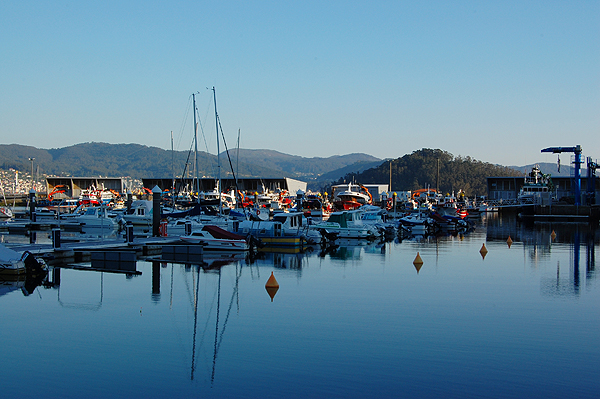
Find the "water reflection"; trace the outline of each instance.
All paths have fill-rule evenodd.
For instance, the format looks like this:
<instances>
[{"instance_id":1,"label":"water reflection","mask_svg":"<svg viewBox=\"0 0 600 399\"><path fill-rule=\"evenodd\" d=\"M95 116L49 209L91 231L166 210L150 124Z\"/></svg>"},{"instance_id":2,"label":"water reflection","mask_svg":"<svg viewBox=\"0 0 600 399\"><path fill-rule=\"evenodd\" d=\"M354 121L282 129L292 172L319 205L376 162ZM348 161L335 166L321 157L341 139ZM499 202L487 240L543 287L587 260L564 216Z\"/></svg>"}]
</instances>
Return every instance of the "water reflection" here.
<instances>
[{"instance_id":1,"label":"water reflection","mask_svg":"<svg viewBox=\"0 0 600 399\"><path fill-rule=\"evenodd\" d=\"M37 287L43 284L47 274L47 270L37 270L34 272L28 270L26 274L14 275L8 275L0 274L0 297L8 294L14 291L20 290L24 296L29 296L34 293Z\"/></svg>"},{"instance_id":2,"label":"water reflection","mask_svg":"<svg viewBox=\"0 0 600 399\"><path fill-rule=\"evenodd\" d=\"M533 265L538 261L550 259L554 247L568 246L570 253L570 262L568 266L561 269L560 261L557 261L556 272L556 278L542 278L541 289L544 294L553 296L562 295L579 295L583 279L590 282L596 278L595 263L595 246L600 240L600 229L586 223L522 223L514 217L500 214L492 214L484 219L487 235L487 241L505 241L510 237L512 242L511 246L516 243L521 243ZM581 271L581 246L585 246L585 275Z\"/></svg>"},{"instance_id":3,"label":"water reflection","mask_svg":"<svg viewBox=\"0 0 600 399\"><path fill-rule=\"evenodd\" d=\"M262 253L253 258L242 255L212 254L184 263L152 259L138 261L139 276L51 267L45 286L33 291L34 301L18 293L26 282L19 280L0 288L0 301L4 306L2 339L25 338L16 345L6 345L5 396L15 398L27 382L24 377L43 367L38 384L29 384L32 396L78 397L87 392L95 396L191 397L201 395L216 397L271 397L282 391L296 397L329 397L334 387L339 397L394 397L401 391L412 397L444 397L466 392L473 397L497 396L594 397L599 382L592 376L598 365L597 349L592 338L599 321L588 311L595 308L599 293L595 284L595 247L597 238L581 227L571 235L569 226L523 226L512 221L491 219L473 234L462 237L429 237L425 240L355 245L347 243L320 257L320 246L300 253ZM282 287L272 304L264 286L272 270ZM478 252L484 241L490 252L483 262ZM411 263L419 251L425 263L422 268ZM509 234L515 241L510 249L505 242ZM558 234L554 241L548 237L553 229ZM581 342L590 343L582 351Z\"/></svg>"}]
</instances>

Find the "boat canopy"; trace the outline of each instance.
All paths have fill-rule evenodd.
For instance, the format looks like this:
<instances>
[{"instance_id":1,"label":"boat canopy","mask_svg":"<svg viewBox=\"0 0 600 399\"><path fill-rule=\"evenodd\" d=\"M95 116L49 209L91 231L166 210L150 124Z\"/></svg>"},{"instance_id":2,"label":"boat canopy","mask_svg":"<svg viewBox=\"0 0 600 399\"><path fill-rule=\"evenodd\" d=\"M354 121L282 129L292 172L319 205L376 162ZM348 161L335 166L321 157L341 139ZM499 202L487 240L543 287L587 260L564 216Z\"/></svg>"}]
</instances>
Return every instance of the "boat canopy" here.
<instances>
[{"instance_id":1,"label":"boat canopy","mask_svg":"<svg viewBox=\"0 0 600 399\"><path fill-rule=\"evenodd\" d=\"M211 234L214 238L221 239L228 239L243 240L244 238L243 236L227 231L217 226L211 225L206 225L202 227L202 230L206 231Z\"/></svg>"}]
</instances>

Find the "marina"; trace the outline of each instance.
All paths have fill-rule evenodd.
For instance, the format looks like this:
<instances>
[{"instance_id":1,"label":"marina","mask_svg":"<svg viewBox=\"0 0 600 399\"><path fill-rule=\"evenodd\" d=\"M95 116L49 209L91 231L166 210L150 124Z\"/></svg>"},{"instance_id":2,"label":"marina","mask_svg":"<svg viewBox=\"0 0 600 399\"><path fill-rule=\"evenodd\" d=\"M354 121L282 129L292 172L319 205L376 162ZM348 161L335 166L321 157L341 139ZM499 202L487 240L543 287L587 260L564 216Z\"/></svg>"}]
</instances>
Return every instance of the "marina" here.
<instances>
[{"instance_id":1,"label":"marina","mask_svg":"<svg viewBox=\"0 0 600 399\"><path fill-rule=\"evenodd\" d=\"M136 255L133 269L110 273L93 267L107 258L78 263L80 268L50 266L47 278L34 285L22 278L4 280L0 287L3 321L0 337L8 343L0 370L5 378L4 394L15 398L34 374L36 383L28 387L28 394L52 398L99 397L292 397L567 397L594 398L600 386L593 373L600 365L600 346L594 336L600 326L596 308L600 297L594 254L600 249L599 231L581 223L523 223L514 216L495 212L482 216L468 234L408 237L389 241L344 240L334 249L324 250L317 246L294 252L261 252L253 258L243 253L204 252L176 254L179 245L163 243L162 255ZM39 245L51 245L49 237L38 233ZM28 246L27 237L3 236L4 241L21 240ZM272 272L279 289L266 287ZM131 259L121 258L117 263L131 266ZM415 264L417 254L423 263Z\"/></svg>"},{"instance_id":2,"label":"marina","mask_svg":"<svg viewBox=\"0 0 600 399\"><path fill-rule=\"evenodd\" d=\"M0 159L0 280L1 398L222 398L597 399L600 395L600 279L595 259L600 246L600 178L597 174L600 143L600 93L598 89L600 1L564 2L234 2L73 3L16 1L3 3L0 28L4 32Z\"/></svg>"}]
</instances>

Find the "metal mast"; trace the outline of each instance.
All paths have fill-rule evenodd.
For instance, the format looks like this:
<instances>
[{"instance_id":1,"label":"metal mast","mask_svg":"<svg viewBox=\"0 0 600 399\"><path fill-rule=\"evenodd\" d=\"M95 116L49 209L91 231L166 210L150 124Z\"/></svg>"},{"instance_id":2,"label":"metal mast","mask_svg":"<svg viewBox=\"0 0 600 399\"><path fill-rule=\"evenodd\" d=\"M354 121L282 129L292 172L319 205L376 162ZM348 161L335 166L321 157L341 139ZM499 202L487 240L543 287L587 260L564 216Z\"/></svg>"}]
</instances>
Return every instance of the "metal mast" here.
<instances>
[{"instance_id":1,"label":"metal mast","mask_svg":"<svg viewBox=\"0 0 600 399\"><path fill-rule=\"evenodd\" d=\"M218 178L218 182L217 193L219 197L219 215L221 215L222 211L221 181L220 149L219 142L219 125L217 109L216 94L214 85L212 89L213 93L215 112L216 131L217 137L217 168L218 172L217 176Z\"/></svg>"},{"instance_id":2,"label":"metal mast","mask_svg":"<svg viewBox=\"0 0 600 399\"><path fill-rule=\"evenodd\" d=\"M197 132L196 109L195 94L196 93L192 94L193 98L193 103L194 125L194 132L195 154L195 171L194 169L196 187L197 203L201 202L200 201L200 193L198 175L198 160L197 153L198 155L197 142Z\"/></svg>"}]
</instances>

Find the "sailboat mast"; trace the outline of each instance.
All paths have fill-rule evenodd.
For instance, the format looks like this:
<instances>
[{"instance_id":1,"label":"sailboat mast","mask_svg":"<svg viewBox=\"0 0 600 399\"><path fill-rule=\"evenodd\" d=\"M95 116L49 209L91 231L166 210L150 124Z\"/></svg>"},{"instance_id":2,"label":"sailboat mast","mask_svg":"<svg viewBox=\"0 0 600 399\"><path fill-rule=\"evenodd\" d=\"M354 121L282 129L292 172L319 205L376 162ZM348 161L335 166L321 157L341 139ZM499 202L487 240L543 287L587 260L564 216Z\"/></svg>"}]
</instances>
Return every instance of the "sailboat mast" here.
<instances>
[{"instance_id":1,"label":"sailboat mast","mask_svg":"<svg viewBox=\"0 0 600 399\"><path fill-rule=\"evenodd\" d=\"M194 173L196 188L197 201L199 204L200 200L199 190L198 171L198 160L197 155L198 151L197 144L197 132L196 109L195 94L196 93L192 94L193 98L194 130L195 155L195 168Z\"/></svg>"},{"instance_id":2,"label":"sailboat mast","mask_svg":"<svg viewBox=\"0 0 600 399\"><path fill-rule=\"evenodd\" d=\"M219 197L219 215L221 215L222 211L221 181L220 149L219 142L219 126L217 108L216 95L216 91L214 85L212 89L213 92L215 115L216 130L217 138L217 156L218 184L217 193Z\"/></svg>"},{"instance_id":3,"label":"sailboat mast","mask_svg":"<svg viewBox=\"0 0 600 399\"><path fill-rule=\"evenodd\" d=\"M173 209L175 209L175 179L176 181L175 175L174 154L173 132L174 131L171 131L171 145L172 165L172 186L171 190L172 202Z\"/></svg>"}]
</instances>

